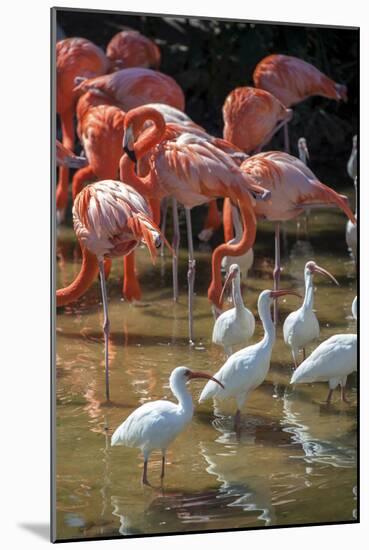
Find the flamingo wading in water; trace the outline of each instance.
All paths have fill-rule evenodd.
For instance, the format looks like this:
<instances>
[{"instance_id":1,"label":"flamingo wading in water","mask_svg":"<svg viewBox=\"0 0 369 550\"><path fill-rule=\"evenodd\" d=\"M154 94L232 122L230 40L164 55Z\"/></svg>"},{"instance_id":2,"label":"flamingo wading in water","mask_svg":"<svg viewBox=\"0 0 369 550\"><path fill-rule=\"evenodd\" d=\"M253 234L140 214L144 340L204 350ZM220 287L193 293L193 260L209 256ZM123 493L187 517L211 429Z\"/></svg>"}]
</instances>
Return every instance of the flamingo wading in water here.
<instances>
[{"instance_id":1,"label":"flamingo wading in water","mask_svg":"<svg viewBox=\"0 0 369 550\"><path fill-rule=\"evenodd\" d=\"M304 360L294 372L290 382L292 384L322 382L327 381L329 385L329 390L327 398L327 405L331 402L332 395L335 388L340 384L341 390L341 400L348 402L345 393L345 388L348 375L357 370L357 334L338 334L332 336L320 344L312 353L308 358ZM356 320L356 296L352 305L352 313Z\"/></svg>"},{"instance_id":2,"label":"flamingo wading in water","mask_svg":"<svg viewBox=\"0 0 369 550\"><path fill-rule=\"evenodd\" d=\"M223 294L230 281L232 284L232 294L234 307L222 313L216 320L213 329L212 339L213 343L223 346L227 357L233 354L232 347L238 345L247 343L254 334L255 326L255 321L254 316L250 310L245 307L242 297L240 279L240 269L238 264L232 264L229 269L228 275L225 281L220 301L222 301Z\"/></svg>"},{"instance_id":3,"label":"flamingo wading in water","mask_svg":"<svg viewBox=\"0 0 369 550\"><path fill-rule=\"evenodd\" d=\"M297 359L299 350L303 349L303 359L307 358L305 349L308 344L319 337L320 331L319 323L314 310L314 294L313 279L315 272L324 275L331 279L335 284L339 284L332 274L312 261L308 261L305 266L304 270L305 290L305 295L303 305L297 310L290 313L284 321L283 330L284 340L286 344L290 346L295 368L297 368Z\"/></svg>"},{"instance_id":4,"label":"flamingo wading in water","mask_svg":"<svg viewBox=\"0 0 369 550\"><path fill-rule=\"evenodd\" d=\"M144 464L142 480L143 484L150 485L147 476L147 469L149 457L153 450L159 449L162 453L161 481L164 477L165 465L165 454L168 446L186 426L191 421L193 414L193 403L192 398L186 387L187 382L194 379L208 379L223 388L222 383L210 375L202 372L195 372L181 365L172 371L169 381L171 391L178 400L178 404L163 400L149 402L144 404L130 414L126 420L116 429L111 439L111 446L121 445L140 448L144 457Z\"/></svg>"},{"instance_id":5,"label":"flamingo wading in water","mask_svg":"<svg viewBox=\"0 0 369 550\"><path fill-rule=\"evenodd\" d=\"M157 247L161 245L160 231L151 219L151 212L144 198L131 187L118 181L105 180L87 186L77 195L73 208L73 220L75 233L82 249L83 260L80 272L72 283L65 288L57 290L57 306L63 306L76 300L85 293L92 284L99 273L100 278L104 315L105 365L106 399L110 401L109 378L109 352L108 347L110 328L108 313L108 305L104 267L104 259L127 255L143 240L146 244L154 261Z\"/></svg>"},{"instance_id":6,"label":"flamingo wading in water","mask_svg":"<svg viewBox=\"0 0 369 550\"><path fill-rule=\"evenodd\" d=\"M223 256L243 255L254 243L256 231L256 223L253 207L255 200L254 195L263 198L269 195L249 177L244 175L229 155L201 136L179 132L175 125L166 124L163 117L157 110L143 106L127 113L125 120L124 147L125 153L120 162L120 171L121 179L126 181L146 197L160 199L169 195L185 206L189 252L188 286L189 306L189 339L193 343L193 291L195 267L190 209L217 197L224 197L228 196L240 205L244 224L242 239L235 245L221 245L213 252L212 263L212 281L208 291L208 297L215 306L221 308L220 297L222 287L221 276L221 263ZM141 178L135 173L135 163L145 156L151 150L149 173ZM135 141L133 128L144 124L149 119L155 124Z\"/></svg>"},{"instance_id":7,"label":"flamingo wading in water","mask_svg":"<svg viewBox=\"0 0 369 550\"><path fill-rule=\"evenodd\" d=\"M229 398L235 398L237 403L237 411L235 417L235 427L237 432L240 427L240 419L241 411L250 392L262 384L266 377L269 370L272 351L275 340L275 327L272 321L270 308L273 302L276 298L290 294L300 296L299 294L292 290L281 290L265 290L259 295L258 304L258 312L264 328L264 338L258 343L244 348L230 356L221 368L214 376L220 382L224 385L225 389L219 389L213 382L209 381L203 389L199 399L200 403L210 398L222 400Z\"/></svg>"},{"instance_id":8,"label":"flamingo wading in water","mask_svg":"<svg viewBox=\"0 0 369 550\"><path fill-rule=\"evenodd\" d=\"M247 159L241 164L240 169L251 177L261 186L271 191L271 201L256 201L255 206L255 213L257 217L275 222L275 253L274 288L277 289L279 285L281 267L280 262L280 222L295 218L310 208L330 207L335 206L341 209L353 223L357 223L349 206L347 197L339 194L329 187L318 180L312 171L300 160L293 156L283 152L274 151L257 154ZM274 305L274 320L277 321L277 303Z\"/></svg>"}]
</instances>

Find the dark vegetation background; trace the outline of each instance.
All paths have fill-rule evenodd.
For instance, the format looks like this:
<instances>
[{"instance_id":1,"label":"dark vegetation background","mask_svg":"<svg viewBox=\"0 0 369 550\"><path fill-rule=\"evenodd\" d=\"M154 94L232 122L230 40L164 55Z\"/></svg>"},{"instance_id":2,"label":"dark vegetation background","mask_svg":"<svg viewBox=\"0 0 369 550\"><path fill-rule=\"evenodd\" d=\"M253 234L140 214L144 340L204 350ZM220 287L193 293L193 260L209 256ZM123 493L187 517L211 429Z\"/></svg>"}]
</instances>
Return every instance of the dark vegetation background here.
<instances>
[{"instance_id":1,"label":"dark vegetation background","mask_svg":"<svg viewBox=\"0 0 369 550\"><path fill-rule=\"evenodd\" d=\"M162 54L161 71L170 75L180 84L186 95L186 112L198 123L215 135L222 136L222 105L228 93L237 86L252 85L252 74L257 62L268 54L279 53L297 56L311 63L337 82L347 84L349 101L345 104L319 97L311 98L295 107L294 120L289 124L292 153L297 154L296 143L300 136L306 136L311 157L311 168L319 173L319 169L328 176L326 183L336 186L342 179L347 182L348 178L345 166L351 151L352 135L358 132L359 76L358 71L359 29L337 29L333 28L296 26L284 24L223 21L182 17L169 17L58 10L57 18L59 34L58 38L76 36L86 37L104 49L113 35L124 28L135 29L152 38L160 46ZM278 135L268 148L283 148L282 136Z\"/></svg>"}]
</instances>

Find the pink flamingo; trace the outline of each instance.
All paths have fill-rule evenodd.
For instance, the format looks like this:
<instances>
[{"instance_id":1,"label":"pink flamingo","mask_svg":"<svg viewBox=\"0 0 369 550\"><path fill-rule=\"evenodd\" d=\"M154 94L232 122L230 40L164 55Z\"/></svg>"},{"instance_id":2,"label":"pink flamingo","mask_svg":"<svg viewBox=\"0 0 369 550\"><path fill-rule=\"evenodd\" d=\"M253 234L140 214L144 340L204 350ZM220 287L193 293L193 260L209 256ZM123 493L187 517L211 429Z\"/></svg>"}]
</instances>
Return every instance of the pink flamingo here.
<instances>
[{"instance_id":1,"label":"pink flamingo","mask_svg":"<svg viewBox=\"0 0 369 550\"><path fill-rule=\"evenodd\" d=\"M124 68L139 67L158 69L161 61L161 55L159 47L152 40L135 30L124 30L115 34L108 44L106 50L106 54L110 61L112 70L119 70Z\"/></svg>"},{"instance_id":2,"label":"pink flamingo","mask_svg":"<svg viewBox=\"0 0 369 550\"><path fill-rule=\"evenodd\" d=\"M257 65L254 71L253 76L254 86L268 91L272 94L288 108L301 102L312 96L317 95L340 101L340 100L347 101L347 88L345 85L336 83L331 79L312 65L301 59L291 56L277 54L273 54L262 59ZM284 126L285 149L289 153L288 124Z\"/></svg>"},{"instance_id":3,"label":"pink flamingo","mask_svg":"<svg viewBox=\"0 0 369 550\"><path fill-rule=\"evenodd\" d=\"M258 154L248 158L242 164L240 168L242 172L246 174L264 188L270 191L270 201L263 202L258 200L255 205L255 213L257 217L275 222L275 252L274 289L278 289L281 269L280 262L280 222L294 218L310 208L335 206L341 209L353 223L357 223L349 206L348 197L339 194L325 184L321 183L310 169L300 160L284 152L273 151ZM274 319L277 320L277 308L275 304L274 313Z\"/></svg>"},{"instance_id":4,"label":"pink flamingo","mask_svg":"<svg viewBox=\"0 0 369 550\"><path fill-rule=\"evenodd\" d=\"M56 47L56 110L60 117L61 124L63 145L73 152L74 144L74 122L73 122L76 97L74 89L76 77L90 78L96 76L104 74L108 71L109 62L103 51L89 40L82 38L68 38L57 42ZM68 200L68 194L69 172L68 168L61 166L59 173L59 178L56 195L57 208L62 219Z\"/></svg>"},{"instance_id":5,"label":"pink flamingo","mask_svg":"<svg viewBox=\"0 0 369 550\"><path fill-rule=\"evenodd\" d=\"M255 240L256 230L256 222L253 207L254 200L252 193L264 195L265 190L256 185L253 180L241 171L231 157L204 138L189 133L179 134L174 125L166 124L164 118L157 110L143 106L133 110L126 114L125 122L124 145L125 154L120 161L120 175L122 180L126 181L147 198L155 197L160 200L166 196L172 196L185 207L189 250L188 288L189 294L189 340L193 343L193 290L195 270L190 209L217 197L229 197L239 203L244 223L244 231L241 241L235 245L221 245L214 251L212 261L212 281L208 291L208 297L215 307L220 307L220 298L222 286L221 273L221 262L224 255L238 255L249 249ZM135 171L135 163L146 155L150 151L149 171L145 177L139 177ZM154 124L136 142L133 128L142 126L149 118Z\"/></svg>"},{"instance_id":6,"label":"pink flamingo","mask_svg":"<svg viewBox=\"0 0 369 550\"><path fill-rule=\"evenodd\" d=\"M142 240L149 249L153 262L155 259L156 249L160 244L160 230L151 219L151 212L144 198L131 187L118 181L106 180L89 185L82 190L76 198L73 208L73 220L75 233L82 249L83 258L81 270L74 281L67 287L56 290L57 306L63 306L76 300L85 293L92 284L99 273L100 277L104 313L105 367L106 397L109 402L110 397L109 382L109 351L108 347L110 328L104 266L104 259L128 255Z\"/></svg>"}]
</instances>

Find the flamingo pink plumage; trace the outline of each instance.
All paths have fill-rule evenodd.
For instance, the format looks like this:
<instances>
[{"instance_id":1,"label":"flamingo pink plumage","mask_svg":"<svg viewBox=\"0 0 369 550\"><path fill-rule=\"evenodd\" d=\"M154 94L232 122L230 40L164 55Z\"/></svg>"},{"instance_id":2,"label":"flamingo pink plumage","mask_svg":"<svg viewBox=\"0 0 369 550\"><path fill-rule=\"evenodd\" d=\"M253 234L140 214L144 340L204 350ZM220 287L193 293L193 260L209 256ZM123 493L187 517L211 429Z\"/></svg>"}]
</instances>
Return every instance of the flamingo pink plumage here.
<instances>
[{"instance_id":1,"label":"flamingo pink plumage","mask_svg":"<svg viewBox=\"0 0 369 550\"><path fill-rule=\"evenodd\" d=\"M73 222L76 235L82 249L83 259L81 270L74 281L65 288L56 290L57 306L63 306L78 299L91 285L99 272L100 276L104 312L105 363L106 385L106 398L110 399L109 386L109 366L108 345L110 324L109 320L104 268L104 259L116 257L127 256L142 240L146 244L154 261L156 253L156 248L160 243L160 229L152 222L150 209L144 198L131 187L118 181L106 180L89 185L82 190L76 198L73 208Z\"/></svg>"},{"instance_id":2,"label":"flamingo pink plumage","mask_svg":"<svg viewBox=\"0 0 369 550\"><path fill-rule=\"evenodd\" d=\"M340 100L347 101L347 89L345 85L336 83L314 66L304 60L288 55L273 54L262 59L257 65L254 71L253 76L254 86L268 91L283 103L287 107L292 106L314 95L318 95L339 101Z\"/></svg>"},{"instance_id":3,"label":"flamingo pink plumage","mask_svg":"<svg viewBox=\"0 0 369 550\"><path fill-rule=\"evenodd\" d=\"M250 87L240 87L233 90L227 97L224 103L223 108L224 129L223 134L224 138L238 147L248 154L259 152L263 146L269 141L282 124L291 119L292 115L292 111L284 106L278 99L268 92L263 90Z\"/></svg>"},{"instance_id":4,"label":"flamingo pink plumage","mask_svg":"<svg viewBox=\"0 0 369 550\"><path fill-rule=\"evenodd\" d=\"M161 57L160 49L155 42L135 30L124 30L114 35L108 44L106 49L106 53L111 63L111 70L119 70L125 68L139 67L157 69L160 67Z\"/></svg>"},{"instance_id":5,"label":"flamingo pink plumage","mask_svg":"<svg viewBox=\"0 0 369 550\"><path fill-rule=\"evenodd\" d=\"M160 72L144 68L126 68L110 74L82 81L75 87L75 93L81 95L89 91L105 99L108 104L112 102L126 112L131 109L149 103L164 103L183 111L185 106L185 100L183 91L173 78Z\"/></svg>"},{"instance_id":6,"label":"flamingo pink plumage","mask_svg":"<svg viewBox=\"0 0 369 550\"><path fill-rule=\"evenodd\" d=\"M63 145L72 151L74 147L74 122L73 122L76 97L74 90L76 77L91 78L106 73L109 66L109 62L103 50L87 39L81 38L68 38L57 42L56 47L56 110L60 117L61 124ZM58 210L62 212L66 209L68 197L69 169L61 166L60 170L56 198Z\"/></svg>"},{"instance_id":7,"label":"flamingo pink plumage","mask_svg":"<svg viewBox=\"0 0 369 550\"><path fill-rule=\"evenodd\" d=\"M185 206L189 238L189 271L188 275L189 289L189 316L190 340L193 340L192 313L192 292L195 262L193 255L190 209L195 206L206 203L211 199L228 196L239 203L244 221L244 232L241 241L235 246L223 245L214 250L212 264L212 281L207 294L215 306L220 306L221 282L221 260L224 255L238 255L249 249L255 240L256 224L253 208L253 199L250 192L264 193L263 189L256 185L253 180L241 172L236 163L225 153L207 140L189 133L179 134L174 125L164 123L164 119L158 111L143 106L126 113L124 143L126 154L122 158L120 164L121 179L129 183L145 196L159 199L169 196L174 197ZM139 160L151 150L148 175L140 178L135 172L135 159ZM149 118L155 125L135 142L133 131L133 124L144 124Z\"/></svg>"}]
</instances>

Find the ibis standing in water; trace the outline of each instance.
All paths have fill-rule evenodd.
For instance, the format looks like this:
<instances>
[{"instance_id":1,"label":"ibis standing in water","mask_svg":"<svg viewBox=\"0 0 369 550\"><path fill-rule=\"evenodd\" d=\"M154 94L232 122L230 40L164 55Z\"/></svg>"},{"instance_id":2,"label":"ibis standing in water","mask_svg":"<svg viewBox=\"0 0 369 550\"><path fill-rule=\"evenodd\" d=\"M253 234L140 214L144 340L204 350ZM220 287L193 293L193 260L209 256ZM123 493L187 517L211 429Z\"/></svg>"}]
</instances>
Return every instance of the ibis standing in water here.
<instances>
[{"instance_id":1,"label":"ibis standing in water","mask_svg":"<svg viewBox=\"0 0 369 550\"><path fill-rule=\"evenodd\" d=\"M340 384L341 390L341 399L346 402L350 402L346 399L345 388L348 375L357 370L357 334L338 334L332 336L320 344L307 359L303 361L293 373L290 384L322 382L327 381L329 385L329 390L327 398L327 405L331 402L332 395L335 388ZM352 305L352 313L356 320L356 297Z\"/></svg>"},{"instance_id":2,"label":"ibis standing in water","mask_svg":"<svg viewBox=\"0 0 369 550\"><path fill-rule=\"evenodd\" d=\"M305 285L305 295L303 304L299 309L289 314L285 320L283 327L284 342L290 346L295 367L297 369L297 359L299 350L303 349L303 358L305 359L306 355L305 348L307 344L319 337L320 331L319 322L313 309L314 305L314 296L313 279L314 273L319 273L325 275L338 285L339 284L332 274L323 268L319 266L313 260L306 263L304 271Z\"/></svg>"},{"instance_id":3,"label":"ibis standing in water","mask_svg":"<svg viewBox=\"0 0 369 550\"><path fill-rule=\"evenodd\" d=\"M232 348L237 345L246 343L250 340L254 333L255 327L255 321L253 313L245 307L243 300L241 291L240 270L238 264L232 264L229 269L228 275L224 284L220 300L222 302L224 292L229 283L232 281L232 295L234 307L222 313L215 322L213 330L212 339L213 343L223 346L226 356L229 357L233 353Z\"/></svg>"},{"instance_id":4,"label":"ibis standing in water","mask_svg":"<svg viewBox=\"0 0 369 550\"><path fill-rule=\"evenodd\" d=\"M271 317L271 313L270 309L275 299L282 296L291 294L301 296L293 290L284 290L265 290L260 294L258 302L258 312L264 328L264 336L262 340L256 344L247 347L237 352L230 356L221 368L214 376L224 387L218 388L216 383L209 381L203 389L199 399L200 403L210 398L222 400L232 397L236 399L237 405L237 410L235 418L235 428L238 433L240 426L240 422L241 410L250 392L259 386L265 379L269 370L272 350L275 340L275 327Z\"/></svg>"},{"instance_id":5,"label":"ibis standing in water","mask_svg":"<svg viewBox=\"0 0 369 550\"><path fill-rule=\"evenodd\" d=\"M193 415L193 405L192 398L186 387L187 382L193 379L201 378L210 380L224 388L220 382L210 375L202 372L195 372L181 365L172 371L169 381L171 390L177 399L178 404L169 401L161 400L146 403L131 413L128 417L115 431L111 439L111 446L120 445L140 448L144 457L144 466L142 480L143 484L150 485L147 476L147 468L149 456L153 450L159 449L162 453L161 481L164 477L165 461L166 450L169 445L191 420Z\"/></svg>"}]
</instances>

